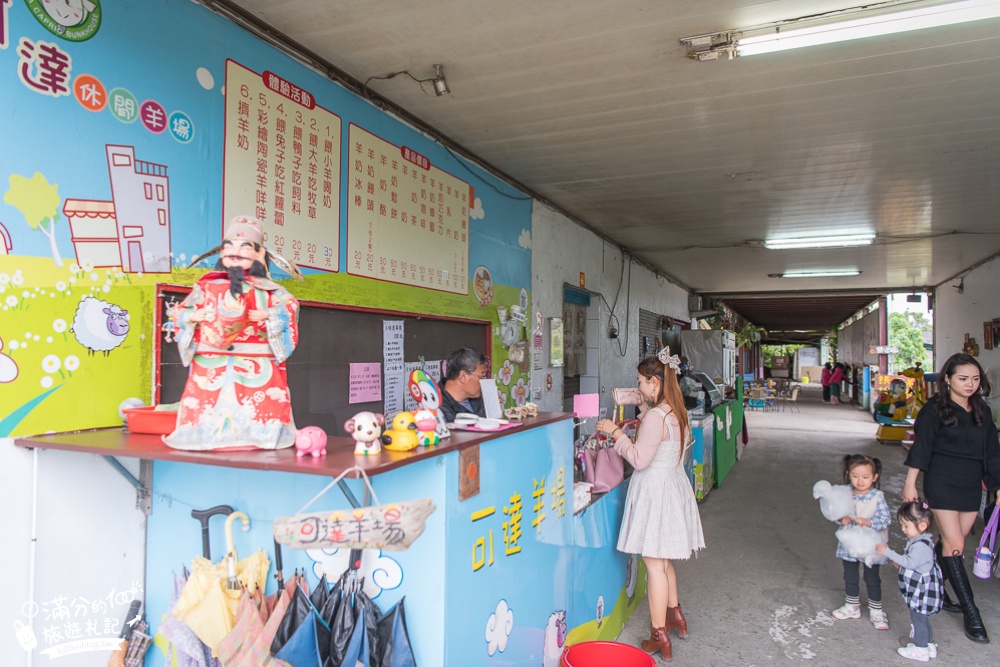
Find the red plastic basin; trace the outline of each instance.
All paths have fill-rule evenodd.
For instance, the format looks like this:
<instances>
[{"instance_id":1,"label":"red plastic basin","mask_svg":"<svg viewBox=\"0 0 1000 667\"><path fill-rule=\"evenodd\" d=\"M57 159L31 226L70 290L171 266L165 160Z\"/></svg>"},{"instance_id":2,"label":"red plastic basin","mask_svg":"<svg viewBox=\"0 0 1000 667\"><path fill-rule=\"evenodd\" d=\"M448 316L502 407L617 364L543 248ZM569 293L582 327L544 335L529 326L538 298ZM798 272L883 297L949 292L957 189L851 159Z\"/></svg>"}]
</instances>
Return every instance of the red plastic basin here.
<instances>
[{"instance_id":1,"label":"red plastic basin","mask_svg":"<svg viewBox=\"0 0 1000 667\"><path fill-rule=\"evenodd\" d=\"M577 644L566 649L563 654L561 664L566 667L655 667L655 661L652 656L633 646L616 642L602 641L592 641Z\"/></svg>"},{"instance_id":2,"label":"red plastic basin","mask_svg":"<svg viewBox=\"0 0 1000 667\"><path fill-rule=\"evenodd\" d=\"M154 405L150 407L130 408L123 410L126 416L128 430L134 433L164 435L168 435L175 430L178 415L177 411L156 410Z\"/></svg>"}]
</instances>

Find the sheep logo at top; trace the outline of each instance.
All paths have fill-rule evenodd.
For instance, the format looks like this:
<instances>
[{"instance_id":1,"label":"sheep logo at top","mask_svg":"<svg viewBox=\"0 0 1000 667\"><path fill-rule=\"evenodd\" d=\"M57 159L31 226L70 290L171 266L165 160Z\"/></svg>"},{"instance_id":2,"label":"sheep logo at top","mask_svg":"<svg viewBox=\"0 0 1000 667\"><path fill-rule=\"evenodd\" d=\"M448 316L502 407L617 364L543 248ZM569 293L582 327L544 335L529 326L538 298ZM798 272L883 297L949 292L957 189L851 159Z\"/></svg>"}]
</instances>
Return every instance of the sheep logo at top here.
<instances>
[{"instance_id":1,"label":"sheep logo at top","mask_svg":"<svg viewBox=\"0 0 1000 667\"><path fill-rule=\"evenodd\" d=\"M25 0L28 9L39 23L56 36L69 41L80 42L88 40L96 34L100 28L102 12L99 0Z\"/></svg>"}]
</instances>

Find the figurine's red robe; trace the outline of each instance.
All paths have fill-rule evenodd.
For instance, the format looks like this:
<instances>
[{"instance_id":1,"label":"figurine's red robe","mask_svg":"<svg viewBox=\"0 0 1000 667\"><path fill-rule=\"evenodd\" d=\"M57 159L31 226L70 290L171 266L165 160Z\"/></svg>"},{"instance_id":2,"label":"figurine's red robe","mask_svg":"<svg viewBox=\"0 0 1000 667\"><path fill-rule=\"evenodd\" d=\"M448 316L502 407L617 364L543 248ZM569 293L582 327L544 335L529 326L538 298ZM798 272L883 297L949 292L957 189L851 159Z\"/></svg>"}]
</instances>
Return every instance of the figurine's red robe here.
<instances>
[{"instance_id":1,"label":"figurine's red robe","mask_svg":"<svg viewBox=\"0 0 1000 667\"><path fill-rule=\"evenodd\" d=\"M186 299L173 310L171 318L182 362L191 369L180 403L176 430L164 439L171 447L188 450L210 450L228 448L278 449L292 446L296 437L284 362L294 349L298 339L298 302L283 287L267 279L248 277L241 296L235 297L229 292L230 282L225 272L214 271L202 276ZM247 314L252 310L264 310L268 317L260 322L251 322ZM201 322L192 320L195 313L205 313Z\"/></svg>"}]
</instances>

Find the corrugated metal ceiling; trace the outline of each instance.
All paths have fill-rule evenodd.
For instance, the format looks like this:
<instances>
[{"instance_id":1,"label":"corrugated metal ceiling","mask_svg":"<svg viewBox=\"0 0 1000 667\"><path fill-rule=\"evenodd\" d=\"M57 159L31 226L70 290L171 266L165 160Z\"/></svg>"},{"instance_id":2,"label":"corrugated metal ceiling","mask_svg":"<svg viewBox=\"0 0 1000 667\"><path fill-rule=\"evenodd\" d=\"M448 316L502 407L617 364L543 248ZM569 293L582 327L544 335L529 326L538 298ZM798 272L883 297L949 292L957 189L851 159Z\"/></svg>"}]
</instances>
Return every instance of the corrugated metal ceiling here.
<instances>
[{"instance_id":1,"label":"corrugated metal ceiling","mask_svg":"<svg viewBox=\"0 0 1000 667\"><path fill-rule=\"evenodd\" d=\"M1000 250L1000 187L1000 19L720 62L688 60L678 38L849 7L858 0L693 1L599 0L381 0L233 0L205 3L237 5L358 82L369 81L370 89L650 265L698 293L737 293L868 290L872 294L937 285ZM751 242L769 237L826 234L860 229L879 234L876 245L852 249L767 251ZM433 63L443 63L452 94L438 98L405 77L368 80L400 69L430 77ZM746 311L746 317L779 317L798 329L831 318L791 307L779 298L770 313ZM838 268L859 269L859 276L827 279L771 279L768 274ZM825 310L850 315L857 300L843 306L832 296Z\"/></svg>"}]
</instances>

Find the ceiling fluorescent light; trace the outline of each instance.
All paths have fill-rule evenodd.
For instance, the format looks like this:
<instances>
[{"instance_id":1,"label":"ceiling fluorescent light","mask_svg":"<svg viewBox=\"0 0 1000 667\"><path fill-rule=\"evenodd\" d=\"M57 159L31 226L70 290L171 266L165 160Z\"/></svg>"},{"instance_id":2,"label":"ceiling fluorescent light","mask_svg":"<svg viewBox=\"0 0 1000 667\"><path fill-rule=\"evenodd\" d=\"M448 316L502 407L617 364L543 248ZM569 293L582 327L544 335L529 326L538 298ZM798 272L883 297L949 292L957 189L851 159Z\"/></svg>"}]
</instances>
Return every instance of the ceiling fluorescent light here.
<instances>
[{"instance_id":1,"label":"ceiling fluorescent light","mask_svg":"<svg viewBox=\"0 0 1000 667\"><path fill-rule=\"evenodd\" d=\"M846 270L808 271L787 271L782 274L770 274L770 277L791 278L808 278L831 277L837 277L856 276L861 274L861 270Z\"/></svg>"},{"instance_id":2,"label":"ceiling fluorescent light","mask_svg":"<svg viewBox=\"0 0 1000 667\"><path fill-rule=\"evenodd\" d=\"M1000 0L964 0L963 1L849 20L812 27L784 30L775 27L769 34L736 38L735 44L736 56L747 56L851 40L1000 17Z\"/></svg>"},{"instance_id":3,"label":"ceiling fluorescent light","mask_svg":"<svg viewBox=\"0 0 1000 667\"><path fill-rule=\"evenodd\" d=\"M741 28L683 38L679 41L688 48L687 57L698 60L711 60L756 55L785 50L910 31L1000 17L1000 0L969 0L933 5L920 1L889 0L881 2Z\"/></svg>"},{"instance_id":4,"label":"ceiling fluorescent light","mask_svg":"<svg viewBox=\"0 0 1000 667\"><path fill-rule=\"evenodd\" d=\"M824 236L770 239L764 241L765 247L772 250L822 248L847 247L853 247L871 245L877 236L873 233L863 233L861 234L831 235Z\"/></svg>"}]
</instances>

